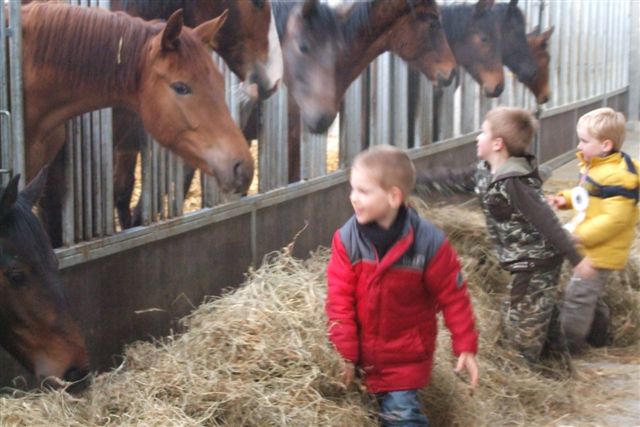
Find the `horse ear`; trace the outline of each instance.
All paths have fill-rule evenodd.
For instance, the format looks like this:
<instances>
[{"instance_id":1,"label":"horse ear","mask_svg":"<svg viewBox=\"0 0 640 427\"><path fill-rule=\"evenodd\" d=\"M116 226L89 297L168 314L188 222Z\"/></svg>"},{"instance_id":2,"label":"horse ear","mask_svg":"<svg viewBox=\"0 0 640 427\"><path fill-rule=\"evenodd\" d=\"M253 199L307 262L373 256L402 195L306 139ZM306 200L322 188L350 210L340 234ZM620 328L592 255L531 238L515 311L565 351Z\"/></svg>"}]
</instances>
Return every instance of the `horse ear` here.
<instances>
[{"instance_id":1,"label":"horse ear","mask_svg":"<svg viewBox=\"0 0 640 427\"><path fill-rule=\"evenodd\" d=\"M318 4L318 0L306 0L303 6L302 10L302 14L303 18L307 19L314 15L317 9Z\"/></svg>"},{"instance_id":2,"label":"horse ear","mask_svg":"<svg viewBox=\"0 0 640 427\"><path fill-rule=\"evenodd\" d=\"M551 27L542 33L542 37L547 41L549 40L554 31L554 26L551 26Z\"/></svg>"},{"instance_id":3,"label":"horse ear","mask_svg":"<svg viewBox=\"0 0 640 427\"><path fill-rule=\"evenodd\" d=\"M0 196L0 219L4 218L16 201L18 194L18 186L20 178L20 174L16 174L16 175L12 177L9 183L6 187L2 189Z\"/></svg>"},{"instance_id":4,"label":"horse ear","mask_svg":"<svg viewBox=\"0 0 640 427\"><path fill-rule=\"evenodd\" d=\"M218 32L222 26L226 21L228 16L228 9L225 9L218 17L208 21L204 22L194 29L196 35L201 38L202 42L213 50L214 50L218 47L217 44L216 36Z\"/></svg>"},{"instance_id":5,"label":"horse ear","mask_svg":"<svg viewBox=\"0 0 640 427\"><path fill-rule=\"evenodd\" d=\"M170 16L166 23L166 25L162 32L161 43L162 50L167 51L175 50L178 46L180 33L181 33L183 25L183 13L182 9L178 9Z\"/></svg>"},{"instance_id":6,"label":"horse ear","mask_svg":"<svg viewBox=\"0 0 640 427\"><path fill-rule=\"evenodd\" d=\"M478 0L478 1L475 8L475 16L479 16L483 14L490 9L494 4L494 0Z\"/></svg>"},{"instance_id":7,"label":"horse ear","mask_svg":"<svg viewBox=\"0 0 640 427\"><path fill-rule=\"evenodd\" d=\"M30 206L34 206L42 194L46 184L48 175L49 166L45 165L39 172L26 186L20 193L20 197L29 203Z\"/></svg>"},{"instance_id":8,"label":"horse ear","mask_svg":"<svg viewBox=\"0 0 640 427\"><path fill-rule=\"evenodd\" d=\"M507 14L512 14L516 12L518 8L517 6L518 0L510 0L507 10Z\"/></svg>"},{"instance_id":9,"label":"horse ear","mask_svg":"<svg viewBox=\"0 0 640 427\"><path fill-rule=\"evenodd\" d=\"M537 25L528 33L527 32L527 37L532 37L541 35L540 34L540 27L541 26Z\"/></svg>"}]
</instances>

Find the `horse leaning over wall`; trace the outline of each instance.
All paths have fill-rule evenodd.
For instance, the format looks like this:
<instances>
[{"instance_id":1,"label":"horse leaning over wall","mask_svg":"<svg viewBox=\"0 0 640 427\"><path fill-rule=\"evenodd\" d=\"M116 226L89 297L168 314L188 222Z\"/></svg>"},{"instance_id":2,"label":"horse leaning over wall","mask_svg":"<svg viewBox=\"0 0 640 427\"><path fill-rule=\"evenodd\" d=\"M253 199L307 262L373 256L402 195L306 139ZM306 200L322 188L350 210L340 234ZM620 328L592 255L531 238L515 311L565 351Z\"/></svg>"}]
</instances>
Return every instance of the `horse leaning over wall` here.
<instances>
[{"instance_id":1,"label":"horse leaning over wall","mask_svg":"<svg viewBox=\"0 0 640 427\"><path fill-rule=\"evenodd\" d=\"M51 161L62 146L64 139L49 137L68 119L82 113L111 106L120 106L138 113L145 127L158 142L183 158L188 163L216 177L223 191L243 193L248 189L253 176L253 160L241 131L233 121L225 102L223 78L213 62L211 52L224 17L204 22L195 29L183 28L181 11L175 12L166 23L149 22L120 13L55 3L32 3L23 7L23 60L27 178L31 177L46 163ZM62 185L49 187L62 190Z\"/></svg>"}]
</instances>

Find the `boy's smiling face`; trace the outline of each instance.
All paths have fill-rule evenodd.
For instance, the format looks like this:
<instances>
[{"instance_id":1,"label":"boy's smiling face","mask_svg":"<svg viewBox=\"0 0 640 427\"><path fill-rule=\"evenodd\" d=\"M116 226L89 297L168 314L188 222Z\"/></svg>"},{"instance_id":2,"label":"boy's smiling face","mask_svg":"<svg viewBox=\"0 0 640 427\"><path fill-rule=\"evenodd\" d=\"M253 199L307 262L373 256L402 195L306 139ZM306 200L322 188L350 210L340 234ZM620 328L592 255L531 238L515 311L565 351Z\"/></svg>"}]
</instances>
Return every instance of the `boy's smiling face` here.
<instances>
[{"instance_id":1,"label":"boy's smiling face","mask_svg":"<svg viewBox=\"0 0 640 427\"><path fill-rule=\"evenodd\" d=\"M350 181L351 187L350 200L352 204L358 223L365 224L375 222L383 228L388 228L394 221L399 207L393 190L400 191L395 187L389 190L385 190L380 184L375 174L365 168L359 167L354 167L351 171ZM400 204L402 199L400 195Z\"/></svg>"},{"instance_id":2,"label":"boy's smiling face","mask_svg":"<svg viewBox=\"0 0 640 427\"><path fill-rule=\"evenodd\" d=\"M578 126L577 133L579 141L578 146L578 151L582 153L584 160L587 162L596 157L602 157L610 154L612 147L612 142L609 140L601 141L590 133L584 126Z\"/></svg>"}]
</instances>

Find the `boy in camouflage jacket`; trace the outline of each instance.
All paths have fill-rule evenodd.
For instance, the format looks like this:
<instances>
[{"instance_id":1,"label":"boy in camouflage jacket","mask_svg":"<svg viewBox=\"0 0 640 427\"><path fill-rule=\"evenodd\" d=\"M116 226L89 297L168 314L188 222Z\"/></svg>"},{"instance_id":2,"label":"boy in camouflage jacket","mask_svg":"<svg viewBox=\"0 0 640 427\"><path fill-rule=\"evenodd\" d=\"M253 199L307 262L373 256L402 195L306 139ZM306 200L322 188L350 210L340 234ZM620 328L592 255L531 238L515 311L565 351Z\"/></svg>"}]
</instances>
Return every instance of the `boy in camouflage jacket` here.
<instances>
[{"instance_id":1,"label":"boy in camouflage jacket","mask_svg":"<svg viewBox=\"0 0 640 427\"><path fill-rule=\"evenodd\" d=\"M478 194L500 265L512 274L508 288L510 293L503 305L503 343L517 351L528 363L537 364L547 340L560 350L566 350L566 343L557 319L557 289L563 258L567 258L575 268L575 273L584 277L592 277L595 273L588 259L579 254L554 213L546 203L541 188L542 184L534 156L526 153L537 127L537 122L528 111L517 108L498 107L488 112L477 140L477 155L481 162L466 169L425 171L418 175L417 184L419 191L433 191L474 192Z\"/></svg>"}]
</instances>

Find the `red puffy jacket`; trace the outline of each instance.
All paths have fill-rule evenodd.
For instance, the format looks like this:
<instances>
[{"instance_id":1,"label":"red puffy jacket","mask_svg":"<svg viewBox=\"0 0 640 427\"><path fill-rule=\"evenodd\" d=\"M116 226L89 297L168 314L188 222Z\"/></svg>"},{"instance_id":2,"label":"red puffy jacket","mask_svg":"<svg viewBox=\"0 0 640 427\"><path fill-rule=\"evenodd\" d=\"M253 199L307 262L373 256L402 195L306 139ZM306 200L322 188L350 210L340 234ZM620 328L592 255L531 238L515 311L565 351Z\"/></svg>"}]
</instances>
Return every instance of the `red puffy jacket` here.
<instances>
[{"instance_id":1,"label":"red puffy jacket","mask_svg":"<svg viewBox=\"0 0 640 427\"><path fill-rule=\"evenodd\" d=\"M477 353L478 337L466 284L463 279L456 253L441 230L418 216L414 209L409 209L401 237L379 261L373 244L360 233L354 216L334 234L332 252L328 267L328 292L326 304L330 339L343 358L362 367L366 374L365 382L369 391L374 393L398 390L418 389L428 384L431 372L437 332L436 312L442 310L445 322L452 336L454 354L458 355L462 352Z\"/></svg>"}]
</instances>

